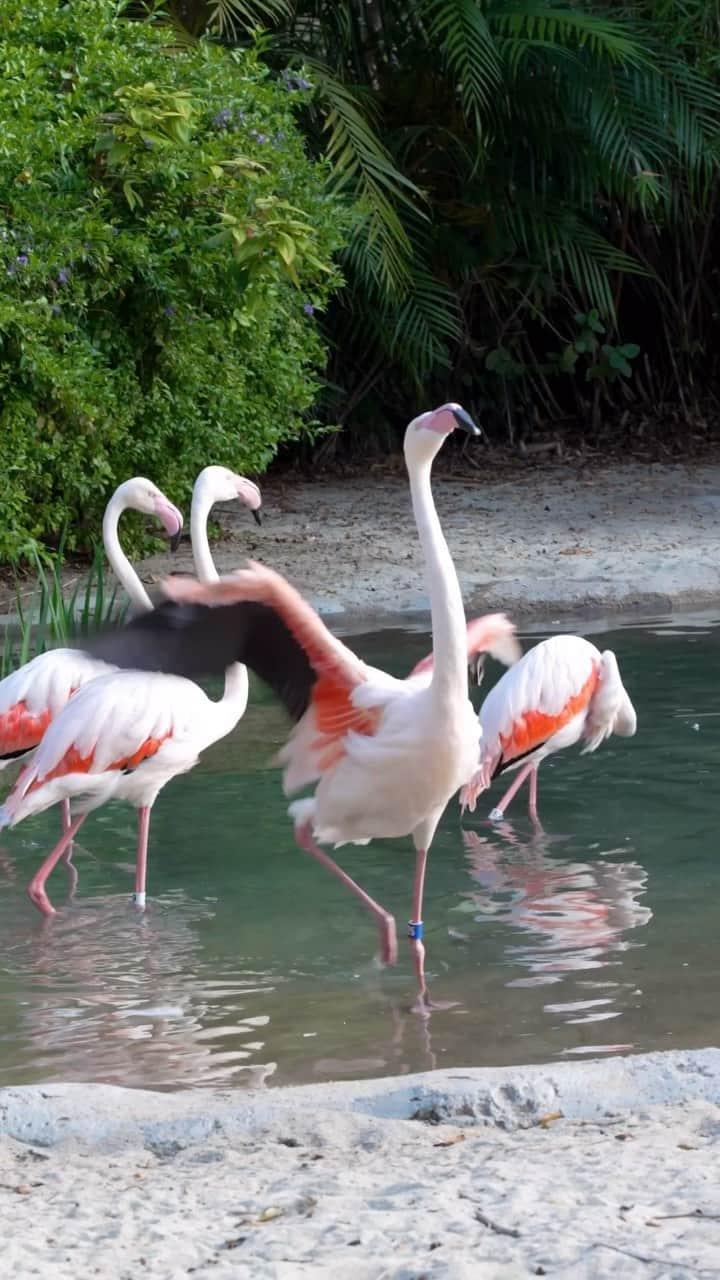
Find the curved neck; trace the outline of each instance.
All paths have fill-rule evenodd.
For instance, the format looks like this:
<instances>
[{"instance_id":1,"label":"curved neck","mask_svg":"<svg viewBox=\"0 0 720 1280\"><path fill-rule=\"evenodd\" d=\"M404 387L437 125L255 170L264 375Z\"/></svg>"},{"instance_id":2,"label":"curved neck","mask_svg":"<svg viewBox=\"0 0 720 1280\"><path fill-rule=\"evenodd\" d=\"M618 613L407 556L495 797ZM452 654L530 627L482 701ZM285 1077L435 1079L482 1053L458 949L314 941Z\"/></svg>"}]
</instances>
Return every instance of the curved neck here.
<instances>
[{"instance_id":1,"label":"curved neck","mask_svg":"<svg viewBox=\"0 0 720 1280\"><path fill-rule=\"evenodd\" d=\"M196 573L201 582L214 583L220 579L214 563L210 549L207 529L210 512L214 504L211 495L201 486L196 485L193 494L191 512L191 544Z\"/></svg>"},{"instance_id":2,"label":"curved neck","mask_svg":"<svg viewBox=\"0 0 720 1280\"><path fill-rule=\"evenodd\" d=\"M426 565L426 576L430 596L434 658L431 688L444 695L448 693L468 697L466 626L463 603L456 571L436 512L431 489L431 463L424 462L408 468L413 510Z\"/></svg>"},{"instance_id":3,"label":"curved neck","mask_svg":"<svg viewBox=\"0 0 720 1280\"><path fill-rule=\"evenodd\" d=\"M103 541L106 554L114 573L127 593L133 606L143 611L152 609L152 603L135 570L121 547L118 534L119 517L127 508L127 504L115 494L108 503L103 520Z\"/></svg>"},{"instance_id":4,"label":"curved neck","mask_svg":"<svg viewBox=\"0 0 720 1280\"><path fill-rule=\"evenodd\" d=\"M212 497L203 488L196 485L193 494L191 513L191 543L196 572L200 581L210 583L218 581L219 577L210 549L207 528L210 513L214 503ZM245 711L249 694L249 681L246 667L240 663L235 663L226 669L223 697L216 705L216 718L222 733L230 732Z\"/></svg>"}]
</instances>

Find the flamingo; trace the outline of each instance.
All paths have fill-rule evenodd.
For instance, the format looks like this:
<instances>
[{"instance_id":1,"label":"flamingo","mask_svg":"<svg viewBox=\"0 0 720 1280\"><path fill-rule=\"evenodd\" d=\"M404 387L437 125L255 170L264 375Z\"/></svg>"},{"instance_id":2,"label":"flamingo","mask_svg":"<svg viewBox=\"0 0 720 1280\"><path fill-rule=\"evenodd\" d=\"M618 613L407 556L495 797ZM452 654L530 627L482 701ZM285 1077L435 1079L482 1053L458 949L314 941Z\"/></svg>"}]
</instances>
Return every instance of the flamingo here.
<instances>
[{"instance_id":1,"label":"flamingo","mask_svg":"<svg viewBox=\"0 0 720 1280\"><path fill-rule=\"evenodd\" d=\"M39 655L0 682L0 770L30 754L38 745L47 727L79 687L110 670L107 664L94 660L78 649L58 648ZM142 477L135 477L123 483L116 489L107 506L103 521L103 540L106 554L114 572L136 609L143 611L152 609L152 603L137 574L121 547L118 535L119 520L123 512L130 509L159 518L173 541L178 538L183 524L182 514L152 482ZM62 805L63 831L70 827L69 801Z\"/></svg>"},{"instance_id":2,"label":"flamingo","mask_svg":"<svg viewBox=\"0 0 720 1280\"><path fill-rule=\"evenodd\" d=\"M470 783L461 791L461 806L474 811L478 794L488 788L495 777L508 770L519 769L517 776L489 816L492 821L502 820L505 810L525 780L529 778L529 815L537 823L537 772L543 758L585 739L584 753L592 752L613 733L627 738L636 734L637 715L620 677L616 656L610 649L602 653L592 643L576 635L553 636L532 648L498 681L480 707L479 722L481 731L480 766Z\"/></svg>"},{"instance_id":3,"label":"flamingo","mask_svg":"<svg viewBox=\"0 0 720 1280\"><path fill-rule=\"evenodd\" d=\"M405 431L404 452L415 519L426 564L431 607L434 654L431 666L404 681L367 665L329 631L296 589L279 574L258 562L210 586L175 578L162 584L169 601L147 618L90 640L90 651L120 665L192 676L218 673L231 661L244 660L280 697L297 723L279 755L286 795L318 782L314 795L294 801L289 808L297 845L340 879L377 920L382 961L391 965L398 958L395 918L342 869L318 844L366 844L374 837L412 837L416 851L412 914L408 932L418 991L414 1009L420 1013L433 1007L425 977L422 908L427 856L437 825L450 798L472 777L478 758L478 723L468 695L466 626L458 579L432 499L431 462L456 426L476 436L479 432L469 415L458 404L447 404L414 419ZM511 627L505 618L500 628L500 649L506 653Z\"/></svg>"},{"instance_id":4,"label":"flamingo","mask_svg":"<svg viewBox=\"0 0 720 1280\"><path fill-rule=\"evenodd\" d=\"M44 916L55 914L45 889L46 879L75 836L87 813L115 797L127 800L139 811L134 903L145 907L147 856L150 811L161 788L175 776L193 768L203 750L233 729L247 708L248 679L245 667L236 663L227 669L223 699L213 703L193 681L177 677L114 669L80 688L50 724L31 763L24 768L0 812L0 827L12 826L60 801L72 801L77 814L29 884L28 895ZM241 498L259 523L260 493L256 485L222 467L211 466L200 473L194 485L191 518L193 553L197 572L206 581L218 580L207 539L207 520L214 502Z\"/></svg>"}]
</instances>

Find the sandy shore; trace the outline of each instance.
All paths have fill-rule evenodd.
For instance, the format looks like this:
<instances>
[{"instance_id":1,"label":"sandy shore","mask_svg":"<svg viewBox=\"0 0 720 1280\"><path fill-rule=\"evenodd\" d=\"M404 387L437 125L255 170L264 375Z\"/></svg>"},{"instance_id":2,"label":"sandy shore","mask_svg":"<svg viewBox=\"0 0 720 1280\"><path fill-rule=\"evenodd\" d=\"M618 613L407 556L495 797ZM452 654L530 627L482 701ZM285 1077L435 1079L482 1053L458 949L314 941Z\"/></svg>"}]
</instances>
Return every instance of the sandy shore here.
<instances>
[{"instance_id":1,"label":"sandy shore","mask_svg":"<svg viewBox=\"0 0 720 1280\"><path fill-rule=\"evenodd\" d=\"M720 1273L720 1051L714 1049L537 1068L440 1072L401 1079L228 1094L157 1094L97 1086L30 1087L0 1091L0 1227L5 1275L69 1277L246 1277L281 1280L302 1276L356 1280L506 1280L535 1275L677 1280Z\"/></svg>"},{"instance_id":2,"label":"sandy shore","mask_svg":"<svg viewBox=\"0 0 720 1280\"><path fill-rule=\"evenodd\" d=\"M436 501L458 570L468 611L505 608L521 621L579 615L657 614L720 602L720 465L669 466L629 464L619 467L580 471L567 465L524 471L514 480L493 481L492 475L460 480L439 474L435 483ZM250 555L268 562L289 576L338 626L371 619L374 623L428 613L422 565L404 474L372 473L366 477L311 483L290 477L264 484L264 526L259 531L236 504L219 510L224 537L214 548L221 570L235 569ZM144 562L143 573L150 584L165 572L190 570L189 542L175 556L161 555Z\"/></svg>"}]
</instances>

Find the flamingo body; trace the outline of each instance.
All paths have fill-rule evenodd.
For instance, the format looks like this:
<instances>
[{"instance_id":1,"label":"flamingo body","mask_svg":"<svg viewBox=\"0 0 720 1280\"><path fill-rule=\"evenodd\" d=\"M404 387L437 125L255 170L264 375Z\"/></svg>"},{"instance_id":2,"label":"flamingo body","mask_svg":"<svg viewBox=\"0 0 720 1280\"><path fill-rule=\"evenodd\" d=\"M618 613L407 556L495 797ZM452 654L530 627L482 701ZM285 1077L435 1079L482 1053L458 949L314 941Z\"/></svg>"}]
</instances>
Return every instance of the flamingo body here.
<instances>
[{"instance_id":1,"label":"flamingo body","mask_svg":"<svg viewBox=\"0 0 720 1280\"><path fill-rule=\"evenodd\" d=\"M28 754L37 746L49 724L66 704L76 690L99 675L106 674L114 668L107 664L90 658L81 650L62 648L40 654L0 682L0 769ZM129 508L159 518L172 538L178 536L183 524L182 515L154 484L143 477L135 477L118 486L108 503L103 522L103 539L108 559L135 607L142 610L151 608L151 602L136 573L123 553L117 536L118 522L122 512Z\"/></svg>"},{"instance_id":2,"label":"flamingo body","mask_svg":"<svg viewBox=\"0 0 720 1280\"><path fill-rule=\"evenodd\" d=\"M57 803L71 804L74 818L31 882L28 891L35 905L47 916L54 913L44 887L47 878L87 814L110 799L124 799L139 810L135 902L144 906L150 810L160 790L172 778L193 768L204 749L233 729L247 707L248 681L246 667L235 663L226 670L223 698L213 703L194 681L179 676L120 669L95 661L105 671L69 697L47 728L32 761L24 768L0 812L0 827L16 823ZM256 485L220 466L204 468L193 487L192 542L197 568L205 579L217 578L207 539L207 519L214 502L241 498L256 517L262 501Z\"/></svg>"},{"instance_id":3,"label":"flamingo body","mask_svg":"<svg viewBox=\"0 0 720 1280\"><path fill-rule=\"evenodd\" d=\"M151 805L162 787L175 775L192 769L204 748L233 726L222 703L213 703L196 683L178 677L128 671L117 671L98 677L78 691L47 730L31 762L24 768L0 813L0 825L14 825L30 815L42 811L66 797L73 801L73 812L87 813L111 798L125 799L138 808Z\"/></svg>"},{"instance_id":4,"label":"flamingo body","mask_svg":"<svg viewBox=\"0 0 720 1280\"><path fill-rule=\"evenodd\" d=\"M524 778L536 770L544 757L584 740L584 752L593 751L612 733L630 737L636 732L636 713L622 682L614 653L609 650L601 653L591 642L574 635L553 636L534 647L502 676L483 703L479 715L481 735L479 772L461 796L462 805L474 809L477 795L487 788L498 774L522 766ZM505 805L502 800L490 817L503 817ZM515 792L515 787L505 797L506 803Z\"/></svg>"}]
</instances>

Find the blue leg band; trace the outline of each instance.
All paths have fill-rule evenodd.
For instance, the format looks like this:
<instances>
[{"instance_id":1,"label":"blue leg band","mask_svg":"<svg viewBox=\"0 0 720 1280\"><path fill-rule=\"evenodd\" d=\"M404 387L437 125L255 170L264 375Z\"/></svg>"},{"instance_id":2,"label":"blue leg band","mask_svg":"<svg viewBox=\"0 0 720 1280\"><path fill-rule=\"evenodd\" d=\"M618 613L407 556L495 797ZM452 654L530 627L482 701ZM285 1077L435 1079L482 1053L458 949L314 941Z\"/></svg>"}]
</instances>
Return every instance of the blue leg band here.
<instances>
[{"instance_id":1,"label":"blue leg band","mask_svg":"<svg viewBox=\"0 0 720 1280\"><path fill-rule=\"evenodd\" d=\"M408 938L418 940L423 938L423 921L417 922L408 922L407 933Z\"/></svg>"}]
</instances>

